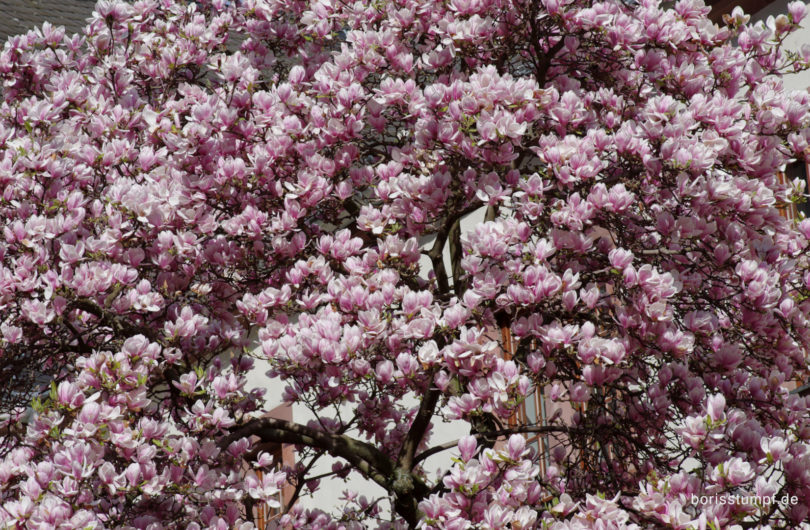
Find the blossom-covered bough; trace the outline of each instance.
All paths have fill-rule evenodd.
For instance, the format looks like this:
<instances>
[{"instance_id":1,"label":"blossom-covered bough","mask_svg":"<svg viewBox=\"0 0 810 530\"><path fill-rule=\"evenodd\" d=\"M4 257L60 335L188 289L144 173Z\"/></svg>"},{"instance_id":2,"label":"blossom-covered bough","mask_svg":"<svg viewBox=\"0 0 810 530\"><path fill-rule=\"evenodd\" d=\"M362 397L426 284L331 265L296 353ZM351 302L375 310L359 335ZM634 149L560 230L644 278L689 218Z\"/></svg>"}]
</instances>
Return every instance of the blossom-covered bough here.
<instances>
[{"instance_id":1,"label":"blossom-covered bough","mask_svg":"<svg viewBox=\"0 0 810 530\"><path fill-rule=\"evenodd\" d=\"M808 150L810 94L785 92L781 75L808 67L810 49L792 53L781 46L806 13L797 1L786 15L754 26L737 10L718 28L700 0L681 0L666 9L656 1L514 0L239 1L191 2L140 0L130 4L101 2L83 35L72 36L51 25L9 40L0 53L0 225L0 420L0 526L12 528L252 528L251 505L276 503L279 487L293 485L281 524L297 528L413 527L428 528L797 528L810 522L810 401L789 391L808 376L809 221L793 222L782 215L802 193L802 184L780 181L779 169ZM296 498L319 494L315 463L325 455L336 459L335 476L360 475L386 492L382 500L348 494L346 507L307 511ZM535 425L509 421L534 389L543 389L550 409L569 402L575 410ZM284 385L284 400L309 408L313 421L302 423L265 417L264 389ZM297 464L280 470L258 444L295 444ZM430 440L435 425L451 420L467 426L452 443ZM265 384L256 389L246 383L256 358L271 363ZM548 455L534 454L524 436L539 433L549 439ZM427 458L445 460L438 478L422 469ZM501 335L515 344L507 356Z\"/></svg>"}]
</instances>

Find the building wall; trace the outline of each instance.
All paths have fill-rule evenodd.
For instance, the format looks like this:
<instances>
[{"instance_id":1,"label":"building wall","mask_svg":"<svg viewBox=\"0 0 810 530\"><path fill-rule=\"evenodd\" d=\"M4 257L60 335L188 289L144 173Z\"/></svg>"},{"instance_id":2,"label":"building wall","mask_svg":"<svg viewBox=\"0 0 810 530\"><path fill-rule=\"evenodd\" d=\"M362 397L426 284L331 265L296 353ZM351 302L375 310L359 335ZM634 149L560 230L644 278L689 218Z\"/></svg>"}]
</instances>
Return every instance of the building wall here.
<instances>
[{"instance_id":1,"label":"building wall","mask_svg":"<svg viewBox=\"0 0 810 530\"><path fill-rule=\"evenodd\" d=\"M810 13L801 23L801 27L787 38L784 44L785 48L800 52L802 46L806 45L810 46ZM787 13L788 0L776 0L757 12L751 14L751 23L760 21L767 22L768 17L775 17L781 14ZM784 76L784 84L787 89L792 90L799 90L806 91L810 85L810 70L791 74Z\"/></svg>"}]
</instances>

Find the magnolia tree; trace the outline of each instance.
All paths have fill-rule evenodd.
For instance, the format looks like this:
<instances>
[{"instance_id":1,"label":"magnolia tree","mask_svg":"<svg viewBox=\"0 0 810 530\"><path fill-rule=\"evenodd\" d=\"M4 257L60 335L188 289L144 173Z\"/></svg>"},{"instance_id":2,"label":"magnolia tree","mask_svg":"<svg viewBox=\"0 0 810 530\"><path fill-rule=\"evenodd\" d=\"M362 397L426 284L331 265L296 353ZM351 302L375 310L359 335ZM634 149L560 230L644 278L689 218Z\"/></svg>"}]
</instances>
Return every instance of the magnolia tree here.
<instances>
[{"instance_id":1,"label":"magnolia tree","mask_svg":"<svg viewBox=\"0 0 810 530\"><path fill-rule=\"evenodd\" d=\"M810 138L810 94L785 92L780 76L808 67L810 49L792 53L781 46L806 13L800 1L789 4L789 14L753 26L738 9L718 27L700 0L681 0L666 9L654 0L448 0L178 2L142 0L130 4L100 2L82 36L49 25L7 41L0 55L0 225L0 370L1 374L0 526L11 528L253 528L255 505L275 506L280 487L288 488L280 524L295 528L793 528L810 526L810 400L790 391L807 377L810 340L810 222L785 218L804 185L779 178L780 166L804 157ZM344 507L304 510L300 495L319 496L316 460L333 457L335 477L359 476L384 490L382 499L349 493ZM267 418L266 389L283 386L283 400L309 409L312 422ZM513 421L526 396L542 389L549 409L570 407L541 424ZM435 426L450 420L466 426L451 443L430 443ZM294 444L295 464L279 468L265 450L272 444ZM547 437L547 451L540 455L525 443L527 434ZM257 358L270 367L260 387L251 387ZM428 457L446 460L437 477L423 469ZM484 220L470 228L460 220L474 213Z\"/></svg>"}]
</instances>

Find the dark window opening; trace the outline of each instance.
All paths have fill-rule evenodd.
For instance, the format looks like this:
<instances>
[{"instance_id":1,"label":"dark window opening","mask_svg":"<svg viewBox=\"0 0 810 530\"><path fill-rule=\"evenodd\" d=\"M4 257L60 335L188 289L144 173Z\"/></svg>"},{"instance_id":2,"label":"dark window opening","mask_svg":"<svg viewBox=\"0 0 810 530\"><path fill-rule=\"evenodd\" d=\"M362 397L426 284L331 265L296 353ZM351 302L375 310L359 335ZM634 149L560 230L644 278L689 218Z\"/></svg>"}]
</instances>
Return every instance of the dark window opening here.
<instances>
[{"instance_id":1,"label":"dark window opening","mask_svg":"<svg viewBox=\"0 0 810 530\"><path fill-rule=\"evenodd\" d=\"M807 184L808 180L807 164L804 160L799 160L788 165L784 171L786 182L789 183L798 178L805 182L806 184L804 192L804 200L795 204L798 213L803 214L799 217L810 218L810 200L808 200L808 192L810 192L810 185Z\"/></svg>"}]
</instances>

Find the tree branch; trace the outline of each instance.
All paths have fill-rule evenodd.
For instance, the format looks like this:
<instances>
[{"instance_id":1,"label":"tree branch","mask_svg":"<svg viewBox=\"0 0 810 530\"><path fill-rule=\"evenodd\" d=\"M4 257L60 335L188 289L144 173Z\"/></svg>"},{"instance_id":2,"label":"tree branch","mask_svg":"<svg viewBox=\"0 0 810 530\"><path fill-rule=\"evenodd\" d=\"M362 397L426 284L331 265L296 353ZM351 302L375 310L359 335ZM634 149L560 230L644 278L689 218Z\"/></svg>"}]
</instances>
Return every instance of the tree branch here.
<instances>
[{"instance_id":1,"label":"tree branch","mask_svg":"<svg viewBox=\"0 0 810 530\"><path fill-rule=\"evenodd\" d=\"M415 527L419 519L418 502L428 494L429 489L420 478L395 467L391 459L374 446L342 434L335 434L322 431L289 421L272 418L263 418L253 420L233 431L220 442L220 446L226 448L234 441L255 435L263 442L283 443L307 446L324 451L335 457L344 459L365 476L379 485L396 497L394 504L397 513L405 519L411 527Z\"/></svg>"},{"instance_id":2,"label":"tree branch","mask_svg":"<svg viewBox=\"0 0 810 530\"><path fill-rule=\"evenodd\" d=\"M440 391L436 388L430 388L424 397L421 403L418 411L399 453L397 460L397 468L410 472L415 465L414 457L419 444L423 438L432 417L440 395Z\"/></svg>"},{"instance_id":3,"label":"tree branch","mask_svg":"<svg viewBox=\"0 0 810 530\"><path fill-rule=\"evenodd\" d=\"M440 228L436 233L436 238L433 245L427 254L431 260L439 289L441 293L445 294L449 292L449 284L447 272L444 263L444 249L449 237L450 241L450 254L453 270L454 287L456 287L457 273L456 262L460 260L460 245L458 241L459 233L460 219L469 213L480 207L480 203L475 201L463 209L447 217Z\"/></svg>"},{"instance_id":4,"label":"tree branch","mask_svg":"<svg viewBox=\"0 0 810 530\"><path fill-rule=\"evenodd\" d=\"M580 433L583 429L573 429L569 427L561 426L523 426L514 428L501 430L493 432L487 432L471 433L470 435L478 439L492 439L513 434L544 433L564 433L569 434L576 433ZM459 440L445 443L431 448L424 451L415 457L414 465L434 455L457 446Z\"/></svg>"},{"instance_id":5,"label":"tree branch","mask_svg":"<svg viewBox=\"0 0 810 530\"><path fill-rule=\"evenodd\" d=\"M265 442L285 443L308 446L323 450L334 456L342 458L349 462L366 476L385 488L389 489L388 479L393 473L394 467L390 459L372 445L354 439L345 435L338 435L318 430L296 423L274 418L261 418L252 421L234 431L221 442L225 448L232 442L245 437L256 436Z\"/></svg>"},{"instance_id":6,"label":"tree branch","mask_svg":"<svg viewBox=\"0 0 810 530\"><path fill-rule=\"evenodd\" d=\"M453 288L455 293L459 298L463 296L466 287L462 283L461 279L463 275L463 270L461 267L462 249L460 237L461 232L460 225L461 219L459 216L450 228L449 237L449 247L453 281Z\"/></svg>"},{"instance_id":7,"label":"tree branch","mask_svg":"<svg viewBox=\"0 0 810 530\"><path fill-rule=\"evenodd\" d=\"M70 309L79 309L95 316L103 323L113 329L115 333L127 336L132 336L141 334L147 337L150 341L160 343L159 339L154 330L146 326L138 326L120 316L114 315L108 310L101 306L93 300L86 298L78 298L69 304Z\"/></svg>"}]
</instances>

